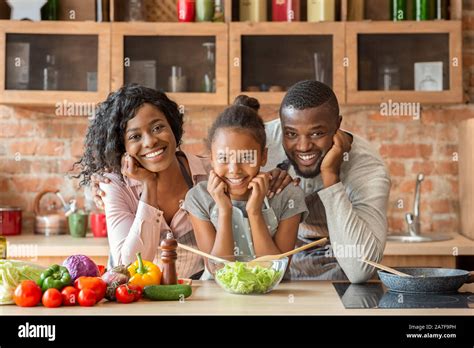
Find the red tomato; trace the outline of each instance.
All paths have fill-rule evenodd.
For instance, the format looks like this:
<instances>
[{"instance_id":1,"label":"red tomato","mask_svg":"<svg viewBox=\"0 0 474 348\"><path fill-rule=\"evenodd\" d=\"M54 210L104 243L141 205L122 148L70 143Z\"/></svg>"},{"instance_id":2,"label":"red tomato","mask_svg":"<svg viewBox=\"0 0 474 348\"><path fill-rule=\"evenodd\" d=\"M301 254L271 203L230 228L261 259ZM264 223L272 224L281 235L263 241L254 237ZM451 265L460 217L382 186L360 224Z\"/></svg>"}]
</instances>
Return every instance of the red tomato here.
<instances>
[{"instance_id":1,"label":"red tomato","mask_svg":"<svg viewBox=\"0 0 474 348\"><path fill-rule=\"evenodd\" d=\"M80 306L91 306L95 305L96 301L96 293L92 290L88 288L85 288L79 291L78 300Z\"/></svg>"},{"instance_id":2,"label":"red tomato","mask_svg":"<svg viewBox=\"0 0 474 348\"><path fill-rule=\"evenodd\" d=\"M128 284L128 288L131 290L134 295L134 301L137 301L142 297L143 289L141 286L132 284Z\"/></svg>"},{"instance_id":3,"label":"red tomato","mask_svg":"<svg viewBox=\"0 0 474 348\"><path fill-rule=\"evenodd\" d=\"M116 290L116 298L118 302L123 303L130 303L135 301L136 291L130 288L128 284L121 284Z\"/></svg>"},{"instance_id":4,"label":"red tomato","mask_svg":"<svg viewBox=\"0 0 474 348\"><path fill-rule=\"evenodd\" d=\"M20 283L15 290L13 298L16 305L24 307L32 307L37 305L41 300L42 293L41 289L34 281L30 280L25 280Z\"/></svg>"},{"instance_id":5,"label":"red tomato","mask_svg":"<svg viewBox=\"0 0 474 348\"><path fill-rule=\"evenodd\" d=\"M62 297L61 293L58 289L52 288L48 288L44 293L42 298L42 302L45 307L52 308L58 307L61 305L62 301Z\"/></svg>"},{"instance_id":6,"label":"red tomato","mask_svg":"<svg viewBox=\"0 0 474 348\"><path fill-rule=\"evenodd\" d=\"M79 290L78 290L72 286L66 286L61 292L63 305L66 306L73 306L77 304L78 302L78 298Z\"/></svg>"},{"instance_id":7,"label":"red tomato","mask_svg":"<svg viewBox=\"0 0 474 348\"><path fill-rule=\"evenodd\" d=\"M106 269L104 265L97 265L97 266L99 270L99 276L101 276L105 273Z\"/></svg>"},{"instance_id":8,"label":"red tomato","mask_svg":"<svg viewBox=\"0 0 474 348\"><path fill-rule=\"evenodd\" d=\"M107 286L107 284L99 277L87 277L84 276L77 278L74 283L74 287L79 290L88 289L93 290L96 294L96 302L98 302L104 298L106 292Z\"/></svg>"}]
</instances>

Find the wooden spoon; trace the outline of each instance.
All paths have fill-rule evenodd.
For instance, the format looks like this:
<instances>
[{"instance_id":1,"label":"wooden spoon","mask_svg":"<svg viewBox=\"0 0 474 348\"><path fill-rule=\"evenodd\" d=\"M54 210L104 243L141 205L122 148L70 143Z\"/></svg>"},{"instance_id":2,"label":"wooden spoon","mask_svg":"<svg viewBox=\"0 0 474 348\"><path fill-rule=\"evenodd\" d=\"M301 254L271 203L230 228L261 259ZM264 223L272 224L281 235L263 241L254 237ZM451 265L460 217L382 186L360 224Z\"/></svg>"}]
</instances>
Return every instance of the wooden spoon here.
<instances>
[{"instance_id":1,"label":"wooden spoon","mask_svg":"<svg viewBox=\"0 0 474 348\"><path fill-rule=\"evenodd\" d=\"M178 247L189 251L212 260L223 263L229 263L230 261L223 259L218 257L201 251L180 243L178 243Z\"/></svg>"},{"instance_id":2,"label":"wooden spoon","mask_svg":"<svg viewBox=\"0 0 474 348\"><path fill-rule=\"evenodd\" d=\"M360 259L360 261L364 262L372 266L388 272L390 273L404 277L413 277L413 276L399 271L390 267L371 261L364 259Z\"/></svg>"},{"instance_id":3,"label":"wooden spoon","mask_svg":"<svg viewBox=\"0 0 474 348\"><path fill-rule=\"evenodd\" d=\"M292 250L285 253L274 255L267 255L259 257L251 261L251 262L258 261L269 261L276 260L295 254L299 252L315 246L321 245L326 243L328 240L327 238L323 238L321 239L311 243L309 243L298 248Z\"/></svg>"}]
</instances>

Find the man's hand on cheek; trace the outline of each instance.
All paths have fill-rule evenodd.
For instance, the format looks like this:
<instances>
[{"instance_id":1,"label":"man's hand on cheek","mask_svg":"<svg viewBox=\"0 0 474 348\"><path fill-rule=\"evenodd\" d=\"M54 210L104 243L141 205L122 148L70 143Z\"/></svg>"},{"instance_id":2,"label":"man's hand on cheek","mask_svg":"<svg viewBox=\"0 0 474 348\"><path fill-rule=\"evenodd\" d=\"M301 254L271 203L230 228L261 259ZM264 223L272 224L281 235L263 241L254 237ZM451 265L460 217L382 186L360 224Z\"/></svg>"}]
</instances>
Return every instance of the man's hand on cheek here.
<instances>
[{"instance_id":1,"label":"man's hand on cheek","mask_svg":"<svg viewBox=\"0 0 474 348\"><path fill-rule=\"evenodd\" d=\"M321 164L321 175L324 187L326 188L335 184L339 182L339 178L340 168L342 164L344 158L344 154L349 152L351 148L352 138L350 135L338 129L336 133L333 137L333 145L326 154Z\"/></svg>"}]
</instances>

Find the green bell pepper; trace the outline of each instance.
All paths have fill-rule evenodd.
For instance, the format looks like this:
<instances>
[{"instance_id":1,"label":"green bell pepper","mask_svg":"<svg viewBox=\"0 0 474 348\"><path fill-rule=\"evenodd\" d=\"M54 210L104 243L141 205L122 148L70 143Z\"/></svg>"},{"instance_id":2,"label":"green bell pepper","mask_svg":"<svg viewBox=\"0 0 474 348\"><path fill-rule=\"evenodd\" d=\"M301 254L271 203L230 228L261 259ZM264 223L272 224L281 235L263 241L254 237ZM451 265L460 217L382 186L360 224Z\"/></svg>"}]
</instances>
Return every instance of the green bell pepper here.
<instances>
[{"instance_id":1,"label":"green bell pepper","mask_svg":"<svg viewBox=\"0 0 474 348\"><path fill-rule=\"evenodd\" d=\"M43 292L50 288L55 288L59 290L71 284L71 277L66 267L55 264L51 266L42 273L38 282L38 284L41 288Z\"/></svg>"}]
</instances>

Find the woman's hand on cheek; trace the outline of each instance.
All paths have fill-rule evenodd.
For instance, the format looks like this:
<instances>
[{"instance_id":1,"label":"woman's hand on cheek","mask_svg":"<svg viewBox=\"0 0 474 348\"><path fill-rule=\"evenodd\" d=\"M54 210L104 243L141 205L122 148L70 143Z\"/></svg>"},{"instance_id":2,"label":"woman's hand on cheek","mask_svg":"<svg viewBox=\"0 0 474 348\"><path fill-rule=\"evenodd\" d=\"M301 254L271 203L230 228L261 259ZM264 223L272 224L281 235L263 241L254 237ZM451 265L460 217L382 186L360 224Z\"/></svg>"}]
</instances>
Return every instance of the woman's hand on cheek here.
<instances>
[{"instance_id":1,"label":"woman's hand on cheek","mask_svg":"<svg viewBox=\"0 0 474 348\"><path fill-rule=\"evenodd\" d=\"M151 182L157 179L157 174L150 171L140 166L137 160L131 156L127 152L122 156L121 163L122 163L121 172L123 176L132 179L137 180L143 183Z\"/></svg>"},{"instance_id":2,"label":"woman's hand on cheek","mask_svg":"<svg viewBox=\"0 0 474 348\"><path fill-rule=\"evenodd\" d=\"M250 181L248 188L252 190L249 199L247 203L246 208L248 214L255 214L261 212L263 203L265 196L269 189L270 175L267 173L260 173Z\"/></svg>"},{"instance_id":3,"label":"woman's hand on cheek","mask_svg":"<svg viewBox=\"0 0 474 348\"><path fill-rule=\"evenodd\" d=\"M232 204L229 195L227 191L227 186L225 182L212 170L210 172L207 188L208 192L216 203L220 211L227 211L227 212L232 210Z\"/></svg>"}]
</instances>

